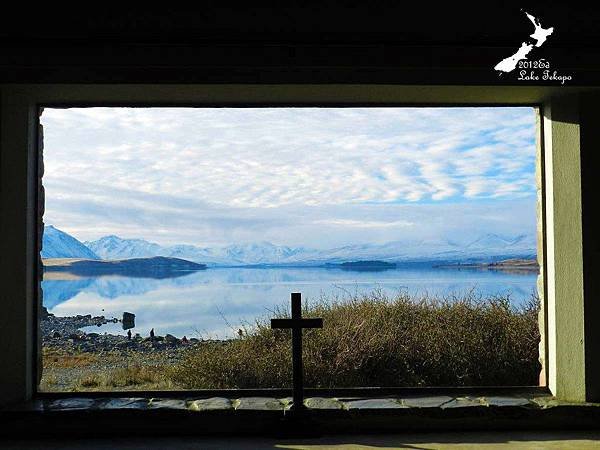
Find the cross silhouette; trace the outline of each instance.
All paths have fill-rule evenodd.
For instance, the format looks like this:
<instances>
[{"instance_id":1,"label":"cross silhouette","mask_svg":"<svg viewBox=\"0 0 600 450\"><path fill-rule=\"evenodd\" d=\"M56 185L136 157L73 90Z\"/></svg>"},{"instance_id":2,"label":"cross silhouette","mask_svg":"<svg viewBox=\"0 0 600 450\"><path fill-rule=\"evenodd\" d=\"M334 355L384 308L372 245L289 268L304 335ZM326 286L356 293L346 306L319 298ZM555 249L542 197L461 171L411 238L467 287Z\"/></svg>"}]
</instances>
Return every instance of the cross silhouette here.
<instances>
[{"instance_id":1,"label":"cross silhouette","mask_svg":"<svg viewBox=\"0 0 600 450\"><path fill-rule=\"evenodd\" d=\"M291 293L292 313L292 319L271 319L271 328L290 328L292 331L292 358L293 380L293 403L290 409L298 411L304 408L303 400L304 396L303 387L302 341L302 332L303 328L323 328L323 318L302 318L301 303L301 293Z\"/></svg>"}]
</instances>

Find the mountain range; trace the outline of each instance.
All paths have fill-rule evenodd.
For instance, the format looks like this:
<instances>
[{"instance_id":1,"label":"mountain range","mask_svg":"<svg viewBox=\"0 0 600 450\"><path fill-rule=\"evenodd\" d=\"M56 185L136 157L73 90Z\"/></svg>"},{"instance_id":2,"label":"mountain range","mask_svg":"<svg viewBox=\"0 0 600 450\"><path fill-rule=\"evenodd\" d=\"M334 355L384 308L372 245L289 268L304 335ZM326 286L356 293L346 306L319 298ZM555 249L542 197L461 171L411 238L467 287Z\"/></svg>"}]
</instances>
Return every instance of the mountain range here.
<instances>
[{"instance_id":1,"label":"mountain range","mask_svg":"<svg viewBox=\"0 0 600 450\"><path fill-rule=\"evenodd\" d=\"M42 257L47 258L125 259L161 256L179 258L212 266L253 265L319 265L327 263L339 263L355 260L378 260L390 262L462 261L477 262L488 262L506 258L533 258L536 253L536 235L524 234L513 236L506 236L490 233L478 236L464 243L442 239L430 240L396 241L383 244L357 244L322 250L302 247L293 247L277 245L267 242L231 245L222 247L202 247L190 245L164 246L141 239L126 239L113 235L82 243L73 237L51 226L47 226L44 233Z\"/></svg>"},{"instance_id":2,"label":"mountain range","mask_svg":"<svg viewBox=\"0 0 600 450\"><path fill-rule=\"evenodd\" d=\"M92 250L72 236L50 225L44 227L44 230L41 254L42 258L80 258L97 260L101 258Z\"/></svg>"}]
</instances>

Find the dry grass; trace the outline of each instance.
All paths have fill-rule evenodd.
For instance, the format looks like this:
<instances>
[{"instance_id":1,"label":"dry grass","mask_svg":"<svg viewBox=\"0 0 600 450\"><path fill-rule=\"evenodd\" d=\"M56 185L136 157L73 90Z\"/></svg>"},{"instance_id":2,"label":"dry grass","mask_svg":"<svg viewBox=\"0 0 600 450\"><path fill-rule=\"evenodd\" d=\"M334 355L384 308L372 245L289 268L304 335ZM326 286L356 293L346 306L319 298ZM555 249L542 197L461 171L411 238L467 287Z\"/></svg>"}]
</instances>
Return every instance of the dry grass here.
<instances>
[{"instance_id":1,"label":"dry grass","mask_svg":"<svg viewBox=\"0 0 600 450\"><path fill-rule=\"evenodd\" d=\"M62 351L56 348L52 348L44 347L42 350L43 366L45 369L60 368L75 368L86 367L97 362L101 356L97 353L79 353L75 354Z\"/></svg>"},{"instance_id":2,"label":"dry grass","mask_svg":"<svg viewBox=\"0 0 600 450\"><path fill-rule=\"evenodd\" d=\"M86 372L73 382L73 390L78 391L86 391L95 390L100 391L123 390L164 390L175 389L176 385L165 376L165 367L155 366L132 365L125 367L100 372L96 371Z\"/></svg>"},{"instance_id":3,"label":"dry grass","mask_svg":"<svg viewBox=\"0 0 600 450\"><path fill-rule=\"evenodd\" d=\"M100 352L96 353L84 352L75 353L56 347L43 347L43 374L39 390L49 392L74 391L109 391L132 390L166 390L179 388L168 376L165 367L168 363L167 358L161 351L151 355L146 355L142 358L134 352L127 354L116 352Z\"/></svg>"},{"instance_id":4,"label":"dry grass","mask_svg":"<svg viewBox=\"0 0 600 450\"><path fill-rule=\"evenodd\" d=\"M304 317L324 317L324 329L304 331L304 360L306 385L314 387L387 386L470 386L536 385L539 373L538 350L539 336L537 318L539 303L535 297L521 309L512 308L508 297L480 298L473 293L462 296L443 299L426 297L416 298L403 294L389 299L379 291L368 295L320 300L304 307ZM44 375L40 389L48 391L103 391L285 387L290 385L291 375L290 334L288 330L272 330L266 317L246 327L241 337L226 342L211 342L185 351L174 360L161 353L142 356L134 353L126 355L112 352L92 353L72 353L59 348L43 348ZM285 317L287 312L279 309L274 316Z\"/></svg>"},{"instance_id":5,"label":"dry grass","mask_svg":"<svg viewBox=\"0 0 600 450\"><path fill-rule=\"evenodd\" d=\"M40 383L39 388L41 392L50 392L55 390L55 388L59 383L58 377L53 373L44 373Z\"/></svg>"},{"instance_id":6,"label":"dry grass","mask_svg":"<svg viewBox=\"0 0 600 450\"><path fill-rule=\"evenodd\" d=\"M472 293L456 298L414 298L404 294L389 299L379 291L368 295L317 302L307 306L303 313L307 317L324 317L323 330L308 330L304 332L304 360L306 385L313 387L380 386L473 386L536 385L539 373L538 350L539 335L537 320L539 303L535 297L524 307L518 310L510 306L510 299L505 297L481 298ZM290 334L288 330L272 330L266 318L248 328L240 338L228 342L208 344L191 353L168 371L169 378L185 388L260 388L289 386L291 378ZM287 316L283 311L277 311L277 317Z\"/></svg>"}]
</instances>

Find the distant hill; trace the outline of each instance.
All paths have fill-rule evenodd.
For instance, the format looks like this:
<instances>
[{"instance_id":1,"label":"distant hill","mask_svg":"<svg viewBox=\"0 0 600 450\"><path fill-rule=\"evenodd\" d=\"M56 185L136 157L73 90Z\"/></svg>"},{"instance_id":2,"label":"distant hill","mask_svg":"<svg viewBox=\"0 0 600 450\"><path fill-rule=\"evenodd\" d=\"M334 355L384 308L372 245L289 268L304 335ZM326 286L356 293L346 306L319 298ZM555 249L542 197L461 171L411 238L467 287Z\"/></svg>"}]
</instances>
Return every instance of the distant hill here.
<instances>
[{"instance_id":1,"label":"distant hill","mask_svg":"<svg viewBox=\"0 0 600 450\"><path fill-rule=\"evenodd\" d=\"M83 276L114 275L151 278L168 278L188 273L193 271L206 270L206 265L192 262L177 258L157 257L149 258L136 258L121 260L96 260L74 259L53 259L44 261L44 270L47 272L67 272L74 275Z\"/></svg>"},{"instance_id":2,"label":"distant hill","mask_svg":"<svg viewBox=\"0 0 600 450\"><path fill-rule=\"evenodd\" d=\"M463 263L445 264L434 266L440 268L467 269L480 269L513 272L539 272L539 265L537 259L533 258L529 259L508 259L494 262L484 263Z\"/></svg>"},{"instance_id":3,"label":"distant hill","mask_svg":"<svg viewBox=\"0 0 600 450\"><path fill-rule=\"evenodd\" d=\"M330 268L339 268L343 270L356 271L381 271L393 269L397 267L396 263L391 263L383 261L378 261L354 261L346 262L339 264L333 264L329 263L324 266Z\"/></svg>"},{"instance_id":4,"label":"distant hill","mask_svg":"<svg viewBox=\"0 0 600 450\"><path fill-rule=\"evenodd\" d=\"M50 224L44 228L42 248L41 254L42 258L79 258L96 260L101 258L92 250L72 236L64 232L59 230Z\"/></svg>"},{"instance_id":5,"label":"distant hill","mask_svg":"<svg viewBox=\"0 0 600 450\"><path fill-rule=\"evenodd\" d=\"M350 262L345 262L339 265L343 268L395 268L397 264L383 261L352 261Z\"/></svg>"}]
</instances>

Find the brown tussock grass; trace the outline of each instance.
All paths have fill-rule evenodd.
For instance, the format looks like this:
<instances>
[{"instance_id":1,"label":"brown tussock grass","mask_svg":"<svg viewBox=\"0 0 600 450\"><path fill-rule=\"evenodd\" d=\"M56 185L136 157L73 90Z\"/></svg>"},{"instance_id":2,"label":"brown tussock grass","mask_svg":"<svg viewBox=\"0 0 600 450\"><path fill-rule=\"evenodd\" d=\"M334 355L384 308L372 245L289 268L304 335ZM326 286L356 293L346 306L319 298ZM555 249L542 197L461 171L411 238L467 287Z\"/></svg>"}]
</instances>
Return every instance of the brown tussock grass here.
<instances>
[{"instance_id":1,"label":"brown tussock grass","mask_svg":"<svg viewBox=\"0 0 600 450\"><path fill-rule=\"evenodd\" d=\"M304 364L306 385L313 387L390 386L477 386L536 385L540 369L538 358L539 334L537 320L539 302L535 295L522 309L513 308L508 297L483 298L472 292L459 297L439 298L425 296L418 299L402 293L391 299L378 291L366 295L355 295L345 299L322 299L304 307L303 316L324 318L324 329L304 331ZM246 328L241 337L227 342L207 344L195 350L169 370L170 379L187 388L264 388L289 386L291 378L290 332L286 330L272 330L266 317ZM275 312L277 317L287 317L287 312L282 309Z\"/></svg>"}]
</instances>

